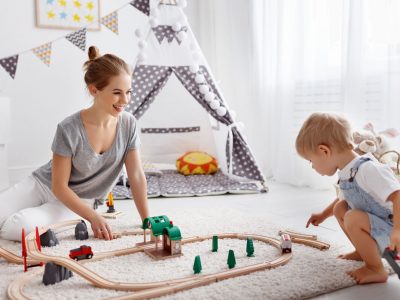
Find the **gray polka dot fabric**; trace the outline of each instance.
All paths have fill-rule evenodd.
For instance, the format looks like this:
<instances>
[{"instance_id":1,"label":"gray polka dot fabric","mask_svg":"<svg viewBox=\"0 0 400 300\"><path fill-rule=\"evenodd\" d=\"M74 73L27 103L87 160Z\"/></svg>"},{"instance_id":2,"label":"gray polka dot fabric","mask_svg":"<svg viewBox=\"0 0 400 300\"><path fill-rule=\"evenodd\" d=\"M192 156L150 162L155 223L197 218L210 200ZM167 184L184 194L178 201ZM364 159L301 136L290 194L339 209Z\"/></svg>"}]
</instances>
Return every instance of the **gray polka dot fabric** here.
<instances>
[{"instance_id":1,"label":"gray polka dot fabric","mask_svg":"<svg viewBox=\"0 0 400 300\"><path fill-rule=\"evenodd\" d=\"M130 112L138 119L143 115L160 91L165 85L169 78L172 72L172 68L163 66L141 65L137 65L133 73L132 90L132 94L131 101L127 104L126 110Z\"/></svg>"},{"instance_id":2,"label":"gray polka dot fabric","mask_svg":"<svg viewBox=\"0 0 400 300\"><path fill-rule=\"evenodd\" d=\"M203 108L212 116L221 123L228 126L233 124L233 120L228 111L213 79L205 66L200 66L196 74L191 71L189 66L162 66L144 65L140 64L134 69L132 87L133 91L132 98L126 109L131 112L138 119L143 115L160 91L165 85L173 72L178 79L186 89ZM241 177L264 182L265 180L248 146L240 132L234 127L232 128L233 144L233 154L230 161L229 148L229 140L227 140L226 146L227 164L232 163L232 174ZM224 107L227 113L219 115L216 108ZM211 95L211 99L207 96Z\"/></svg>"},{"instance_id":3,"label":"gray polka dot fabric","mask_svg":"<svg viewBox=\"0 0 400 300\"><path fill-rule=\"evenodd\" d=\"M150 12L150 0L133 0L135 1L131 1L130 4L137 9L148 16L149 16Z\"/></svg>"},{"instance_id":4,"label":"gray polka dot fabric","mask_svg":"<svg viewBox=\"0 0 400 300\"><path fill-rule=\"evenodd\" d=\"M142 128L141 131L142 134L157 134L176 133L182 133L199 132L200 130L200 126L195 126L197 127L189 127L169 128Z\"/></svg>"},{"instance_id":5,"label":"gray polka dot fabric","mask_svg":"<svg viewBox=\"0 0 400 300\"><path fill-rule=\"evenodd\" d=\"M255 160L243 138L236 128L233 128L232 130L234 138L233 139L233 148L232 169L232 173L238 176L256 180L264 181L263 175L257 165ZM229 149L229 140L227 140L226 147L226 154L228 166L229 169L230 156Z\"/></svg>"},{"instance_id":6,"label":"gray polka dot fabric","mask_svg":"<svg viewBox=\"0 0 400 300\"><path fill-rule=\"evenodd\" d=\"M168 25L158 25L160 26L153 27L152 30L158 41L161 45L162 41L166 38L169 44L170 42L171 44L174 39L178 42L179 46L180 45L182 41L179 37L178 33L182 31L187 32L188 28L187 27L183 27L178 31L173 30L172 26Z\"/></svg>"},{"instance_id":7,"label":"gray polka dot fabric","mask_svg":"<svg viewBox=\"0 0 400 300\"><path fill-rule=\"evenodd\" d=\"M17 68L18 60L19 56L18 55L14 55L14 56L7 57L0 60L0 64L8 73L14 80L15 76Z\"/></svg>"},{"instance_id":8,"label":"gray polka dot fabric","mask_svg":"<svg viewBox=\"0 0 400 300\"><path fill-rule=\"evenodd\" d=\"M163 170L161 176L146 174L147 184L148 189L147 194L149 198L162 196L165 197L177 197L200 196L218 195L230 193L230 194L245 193L258 193L263 192L263 189L254 183L244 183L230 178L219 171L217 173L210 175L183 175L174 170ZM132 196L129 188L122 185L116 185L112 191L115 199L130 199Z\"/></svg>"}]
</instances>

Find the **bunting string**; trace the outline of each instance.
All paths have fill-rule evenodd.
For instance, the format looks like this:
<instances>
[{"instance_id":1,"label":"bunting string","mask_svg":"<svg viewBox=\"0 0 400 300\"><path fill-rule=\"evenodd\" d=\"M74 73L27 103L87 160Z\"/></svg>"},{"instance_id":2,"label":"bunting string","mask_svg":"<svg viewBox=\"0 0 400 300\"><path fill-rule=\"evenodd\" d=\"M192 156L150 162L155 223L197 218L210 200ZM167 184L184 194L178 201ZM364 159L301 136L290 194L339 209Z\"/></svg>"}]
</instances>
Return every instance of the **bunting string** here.
<instances>
[{"instance_id":1,"label":"bunting string","mask_svg":"<svg viewBox=\"0 0 400 300\"><path fill-rule=\"evenodd\" d=\"M150 6L150 0L134 0L125 4L107 15L92 21L92 22L83 27L64 36L62 36L38 46L15 54L4 58L0 58L0 66L10 75L13 80L15 77L18 65L18 60L20 55L29 52L34 53L45 65L50 66L51 62L52 46L53 43L64 38L84 52L86 49L86 42L87 28L97 22L98 22L113 32L118 35L118 12L128 6L131 6L149 16Z\"/></svg>"}]
</instances>

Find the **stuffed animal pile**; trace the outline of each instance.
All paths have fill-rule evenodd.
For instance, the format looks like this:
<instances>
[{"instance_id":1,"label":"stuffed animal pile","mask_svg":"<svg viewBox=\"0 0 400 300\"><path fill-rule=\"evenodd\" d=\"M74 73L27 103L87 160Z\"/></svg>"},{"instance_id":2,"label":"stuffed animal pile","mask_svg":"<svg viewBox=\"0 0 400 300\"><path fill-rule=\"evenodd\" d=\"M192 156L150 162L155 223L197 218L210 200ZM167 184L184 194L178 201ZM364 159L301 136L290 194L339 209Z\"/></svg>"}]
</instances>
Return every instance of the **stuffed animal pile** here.
<instances>
[{"instance_id":1,"label":"stuffed animal pile","mask_svg":"<svg viewBox=\"0 0 400 300\"><path fill-rule=\"evenodd\" d=\"M395 172L398 176L400 174L399 165L400 159L400 155L399 150L392 146L390 139L399 136L400 132L394 128L390 128L385 130L378 133L375 132L374 127L370 122L364 126L363 131L357 131L353 132L353 140L356 146L354 150L361 155L367 153L371 153L379 160L384 163L388 164Z\"/></svg>"}]
</instances>

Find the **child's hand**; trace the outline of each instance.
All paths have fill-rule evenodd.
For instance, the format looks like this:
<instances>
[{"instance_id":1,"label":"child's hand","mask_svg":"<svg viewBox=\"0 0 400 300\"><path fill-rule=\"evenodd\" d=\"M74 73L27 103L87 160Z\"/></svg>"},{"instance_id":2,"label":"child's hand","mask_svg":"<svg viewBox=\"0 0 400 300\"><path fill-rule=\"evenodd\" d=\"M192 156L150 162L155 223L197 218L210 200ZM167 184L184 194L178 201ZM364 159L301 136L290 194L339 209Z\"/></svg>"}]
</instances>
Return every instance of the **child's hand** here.
<instances>
[{"instance_id":1,"label":"child's hand","mask_svg":"<svg viewBox=\"0 0 400 300\"><path fill-rule=\"evenodd\" d=\"M96 213L92 219L88 221L90 221L93 233L95 237L100 239L111 240L113 237L113 235L110 227L106 221L103 217Z\"/></svg>"},{"instance_id":2,"label":"child's hand","mask_svg":"<svg viewBox=\"0 0 400 300\"><path fill-rule=\"evenodd\" d=\"M307 222L306 227L307 228L308 228L310 224L317 226L321 223L326 219L324 215L321 213L313 213Z\"/></svg>"},{"instance_id":3,"label":"child's hand","mask_svg":"<svg viewBox=\"0 0 400 300\"><path fill-rule=\"evenodd\" d=\"M394 250L395 248L399 253L400 251L400 229L395 229L395 227L392 231L391 238L390 250Z\"/></svg>"}]
</instances>

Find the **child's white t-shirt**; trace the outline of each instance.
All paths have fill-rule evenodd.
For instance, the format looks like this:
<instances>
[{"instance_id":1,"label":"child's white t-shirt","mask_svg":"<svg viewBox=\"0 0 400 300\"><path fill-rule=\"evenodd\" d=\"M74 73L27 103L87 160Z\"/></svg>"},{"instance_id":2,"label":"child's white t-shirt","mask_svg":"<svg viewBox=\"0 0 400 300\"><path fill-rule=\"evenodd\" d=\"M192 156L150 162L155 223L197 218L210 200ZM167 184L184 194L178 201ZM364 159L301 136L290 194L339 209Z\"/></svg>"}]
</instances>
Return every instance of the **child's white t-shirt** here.
<instances>
[{"instance_id":1,"label":"child's white t-shirt","mask_svg":"<svg viewBox=\"0 0 400 300\"><path fill-rule=\"evenodd\" d=\"M388 165L380 163L370 152L361 156L370 158L372 159L362 164L361 164L355 177L357 184L374 199L381 205L388 208L393 212L393 204L391 201L387 201L389 196L394 192L400 189L400 183ZM350 179L350 171L351 169L359 158L360 157L356 157L341 170L338 173L339 179L346 180ZM340 189L338 197L341 200L345 200L343 192Z\"/></svg>"}]
</instances>

